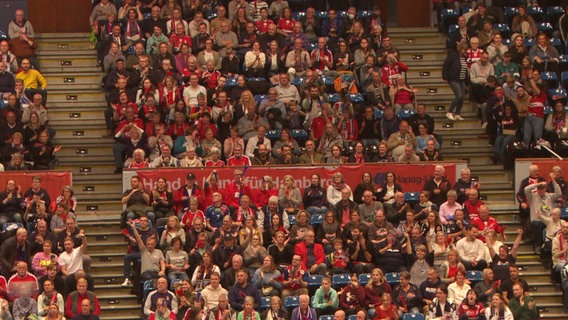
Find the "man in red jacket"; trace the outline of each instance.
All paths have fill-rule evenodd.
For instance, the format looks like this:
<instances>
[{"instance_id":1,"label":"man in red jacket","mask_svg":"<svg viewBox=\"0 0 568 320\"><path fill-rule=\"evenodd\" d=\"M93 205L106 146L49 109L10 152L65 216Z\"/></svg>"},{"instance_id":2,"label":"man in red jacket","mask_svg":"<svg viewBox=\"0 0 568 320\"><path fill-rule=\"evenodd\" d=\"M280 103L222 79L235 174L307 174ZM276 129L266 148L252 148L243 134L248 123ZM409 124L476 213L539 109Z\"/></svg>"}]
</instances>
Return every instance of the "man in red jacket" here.
<instances>
[{"instance_id":1,"label":"man in red jacket","mask_svg":"<svg viewBox=\"0 0 568 320\"><path fill-rule=\"evenodd\" d=\"M307 231L303 241L296 244L295 247L294 253L302 257L302 265L303 269L307 270L311 274L317 274L324 275L327 271L327 267L325 263L325 254L322 245L318 243L315 243L315 234L313 230Z\"/></svg>"}]
</instances>

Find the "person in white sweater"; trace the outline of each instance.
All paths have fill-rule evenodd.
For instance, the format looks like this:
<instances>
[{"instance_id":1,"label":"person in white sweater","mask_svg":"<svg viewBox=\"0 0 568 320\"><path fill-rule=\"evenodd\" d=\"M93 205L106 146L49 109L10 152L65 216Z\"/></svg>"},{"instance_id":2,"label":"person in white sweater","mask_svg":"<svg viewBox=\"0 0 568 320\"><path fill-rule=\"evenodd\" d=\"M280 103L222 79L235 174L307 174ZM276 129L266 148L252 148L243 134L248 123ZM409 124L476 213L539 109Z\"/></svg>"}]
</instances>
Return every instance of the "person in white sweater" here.
<instances>
[{"instance_id":1,"label":"person in white sweater","mask_svg":"<svg viewBox=\"0 0 568 320\"><path fill-rule=\"evenodd\" d=\"M534 184L528 185L524 190L530 210L530 215L531 227L534 237L535 254L540 254L543 241L543 236L542 238L543 231L546 226L541 217L550 217L551 210L556 207L556 200L563 195L562 194L560 187L556 181L554 173L550 173L550 178L555 192L547 192L547 182L541 182Z\"/></svg>"},{"instance_id":2,"label":"person in white sweater","mask_svg":"<svg viewBox=\"0 0 568 320\"><path fill-rule=\"evenodd\" d=\"M456 244L456 248L463 264L467 270L482 270L487 268L487 262L483 259L485 252L484 250L485 246L483 242L477 238L479 233L478 227L475 224L465 228L466 235L467 236L459 240Z\"/></svg>"},{"instance_id":3,"label":"person in white sweater","mask_svg":"<svg viewBox=\"0 0 568 320\"><path fill-rule=\"evenodd\" d=\"M206 310L211 310L219 304L219 298L223 293L226 297L229 292L220 285L220 276L218 272L212 272L210 276L210 284L205 287L201 292L201 296L205 302L205 306Z\"/></svg>"}]
</instances>

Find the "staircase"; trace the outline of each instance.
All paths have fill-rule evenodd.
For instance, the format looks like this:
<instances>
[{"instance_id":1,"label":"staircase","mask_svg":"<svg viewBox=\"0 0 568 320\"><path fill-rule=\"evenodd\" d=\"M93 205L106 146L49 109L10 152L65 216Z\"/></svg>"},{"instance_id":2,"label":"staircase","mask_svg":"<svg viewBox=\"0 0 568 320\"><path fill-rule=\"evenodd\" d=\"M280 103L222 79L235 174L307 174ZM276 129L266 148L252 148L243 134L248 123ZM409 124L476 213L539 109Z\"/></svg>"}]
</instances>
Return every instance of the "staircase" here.
<instances>
[{"instance_id":1,"label":"staircase","mask_svg":"<svg viewBox=\"0 0 568 320\"><path fill-rule=\"evenodd\" d=\"M59 162L57 169L67 169L73 173L73 184L78 201L79 223L89 237L89 253L93 259L92 274L95 279L96 289L102 308L101 319L106 320L132 319L139 318L140 306L130 289L121 287L125 246L124 240L118 229L118 222L122 208L119 201L122 191L121 175L113 175L112 140L100 138L105 130L104 118L105 100L99 84L102 73L96 66L95 51L89 50L88 33L72 33L68 34L42 34L38 36L40 64L49 84L49 106L50 122L57 130L56 143L64 147L58 154ZM493 214L507 227L507 244L511 245L519 225L515 219L517 208L514 202L513 174L491 163L489 157L493 150L487 146L487 140L477 138L482 132L476 114L466 102L462 115L466 121L451 122L444 117L453 96L451 89L441 79L441 67L446 55L445 38L433 28L388 28L394 45L401 50L402 61L409 65L408 83L420 90L417 96L418 102L426 104L428 113L436 119L436 133L443 135L443 154L446 160L467 160L473 176L478 176L482 184L482 193ZM535 297L543 319L565 319L560 292L550 281L550 270L542 266L530 245L522 244L517 261L523 268L521 275L527 280Z\"/></svg>"},{"instance_id":2,"label":"staircase","mask_svg":"<svg viewBox=\"0 0 568 320\"><path fill-rule=\"evenodd\" d=\"M135 296L130 294L130 288L122 288L123 275L123 258L125 251L124 237L119 233L118 222L122 208L120 201L122 190L121 176L113 174L114 168L112 153L113 140L100 138L105 132L104 110L106 106L104 95L99 84L102 76L101 69L96 66L96 55L94 50L89 50L88 33L44 34L38 36L38 54L42 72L48 81L49 89L48 105L49 109L50 123L58 131L54 142L64 147L58 154L59 163L57 170L71 170L73 177L73 184L78 203L78 218L80 227L86 231L89 241L88 251L93 260L91 273L95 279L96 292L102 308L101 319L107 320L139 318L140 306Z\"/></svg>"}]
</instances>

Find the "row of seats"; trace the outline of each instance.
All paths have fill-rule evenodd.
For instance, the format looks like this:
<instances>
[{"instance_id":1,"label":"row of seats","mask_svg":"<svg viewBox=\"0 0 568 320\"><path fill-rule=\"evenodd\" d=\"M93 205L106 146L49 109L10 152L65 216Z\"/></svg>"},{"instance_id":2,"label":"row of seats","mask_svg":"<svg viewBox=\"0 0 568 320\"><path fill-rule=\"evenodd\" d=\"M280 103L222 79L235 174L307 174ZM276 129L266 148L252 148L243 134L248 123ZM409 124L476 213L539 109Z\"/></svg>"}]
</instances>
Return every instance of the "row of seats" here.
<instances>
[{"instance_id":1,"label":"row of seats","mask_svg":"<svg viewBox=\"0 0 568 320\"><path fill-rule=\"evenodd\" d=\"M527 14L531 15L536 22L556 21L561 15L565 13L564 9L560 6L548 6L546 9L546 14L542 7L536 6L528 6L527 9ZM463 7L460 13L456 8L450 8L444 9L440 11L440 22L446 21L448 19L456 18L460 15L466 14L472 10L472 9L468 7ZM518 7L504 7L503 9L506 22L510 24L513 18L518 12Z\"/></svg>"},{"instance_id":2,"label":"row of seats","mask_svg":"<svg viewBox=\"0 0 568 320\"><path fill-rule=\"evenodd\" d=\"M552 38L554 28L552 24L547 22L536 23L538 31L545 33L549 37L551 42L553 46L559 48L559 52L564 52L564 47L562 43L561 39L556 38ZM506 45L510 45L513 41L509 38L512 34L511 27L507 24L498 23L494 23L492 28L500 32L503 37L503 41ZM524 45L530 48L536 43L536 39L528 39L528 38L524 40ZM450 24L448 29L449 33L455 32L458 28L458 24Z\"/></svg>"}]
</instances>

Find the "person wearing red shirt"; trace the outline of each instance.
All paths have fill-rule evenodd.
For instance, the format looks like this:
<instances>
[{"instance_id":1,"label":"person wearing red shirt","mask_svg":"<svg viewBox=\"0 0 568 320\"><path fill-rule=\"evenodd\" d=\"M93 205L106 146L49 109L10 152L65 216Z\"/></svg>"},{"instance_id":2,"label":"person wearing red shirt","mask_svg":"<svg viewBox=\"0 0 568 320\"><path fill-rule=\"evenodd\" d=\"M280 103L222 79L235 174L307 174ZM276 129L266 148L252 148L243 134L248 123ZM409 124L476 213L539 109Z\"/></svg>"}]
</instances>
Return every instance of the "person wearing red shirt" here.
<instances>
[{"instance_id":1,"label":"person wearing red shirt","mask_svg":"<svg viewBox=\"0 0 568 320\"><path fill-rule=\"evenodd\" d=\"M182 44L188 45L191 49L192 45L192 41L191 37L187 36L185 33L185 29L183 25L184 24L177 24L175 28L175 33L172 34L169 39L172 50L175 54L180 53Z\"/></svg>"},{"instance_id":2,"label":"person wearing red shirt","mask_svg":"<svg viewBox=\"0 0 568 320\"><path fill-rule=\"evenodd\" d=\"M480 233L480 239L485 242L485 234L490 230L495 230L495 232L503 237L505 228L499 224L497 220L489 215L489 207L486 205L481 205L478 209L479 215L478 217L470 218L471 224L478 226Z\"/></svg>"},{"instance_id":3,"label":"person wearing red shirt","mask_svg":"<svg viewBox=\"0 0 568 320\"><path fill-rule=\"evenodd\" d=\"M235 169L233 172L234 177L234 181L228 184L225 189L223 198L225 203L228 207L237 208L240 206L240 199L243 195L252 196L252 192L249 186L244 185L242 179L243 171L240 169Z\"/></svg>"},{"instance_id":4,"label":"person wearing red shirt","mask_svg":"<svg viewBox=\"0 0 568 320\"><path fill-rule=\"evenodd\" d=\"M392 85L396 85L396 75L400 74L408 71L408 66L397 59L394 54L389 54L387 57L387 63L381 70L382 77L382 81L385 85L389 87Z\"/></svg>"},{"instance_id":5,"label":"person wearing red shirt","mask_svg":"<svg viewBox=\"0 0 568 320\"><path fill-rule=\"evenodd\" d=\"M315 234L313 230L307 230L303 241L296 244L294 249L294 253L302 257L302 268L306 270L311 274L317 274L324 275L327 271L327 267L325 263L325 254L322 245L318 243L315 243Z\"/></svg>"},{"instance_id":6,"label":"person wearing red shirt","mask_svg":"<svg viewBox=\"0 0 568 320\"><path fill-rule=\"evenodd\" d=\"M464 212L466 216L470 221L475 218L479 218L479 210L482 205L484 205L483 200L482 202L479 198L479 194L477 190L478 189L470 189L468 193L468 198L464 203L463 208L464 206Z\"/></svg>"},{"instance_id":7,"label":"person wearing red shirt","mask_svg":"<svg viewBox=\"0 0 568 320\"><path fill-rule=\"evenodd\" d=\"M255 26L259 34L263 34L267 32L268 32L268 27L272 24L274 24L274 21L268 17L268 10L265 8L261 8L260 11L260 18L257 22L256 20Z\"/></svg>"},{"instance_id":8,"label":"person wearing red shirt","mask_svg":"<svg viewBox=\"0 0 568 320\"><path fill-rule=\"evenodd\" d=\"M87 290L87 279L82 278L77 281L77 290L70 293L67 298L65 308L65 315L68 319L72 319L78 314L82 314L83 300L88 299L94 307L93 314L98 316L101 310L99 302L97 297L94 292Z\"/></svg>"},{"instance_id":9,"label":"person wearing red shirt","mask_svg":"<svg viewBox=\"0 0 568 320\"><path fill-rule=\"evenodd\" d=\"M230 157L227 161L228 166L251 166L251 162L249 157L243 154L243 148L240 144L236 144L238 145L235 145L233 151L234 151L234 155Z\"/></svg>"},{"instance_id":10,"label":"person wearing red shirt","mask_svg":"<svg viewBox=\"0 0 568 320\"><path fill-rule=\"evenodd\" d=\"M9 278L7 285L7 292L9 300L12 302L22 295L25 289L29 295L30 294L35 300L39 293L39 288L37 278L32 274L28 272L28 266L26 262L21 261L16 264L16 273Z\"/></svg>"}]
</instances>

